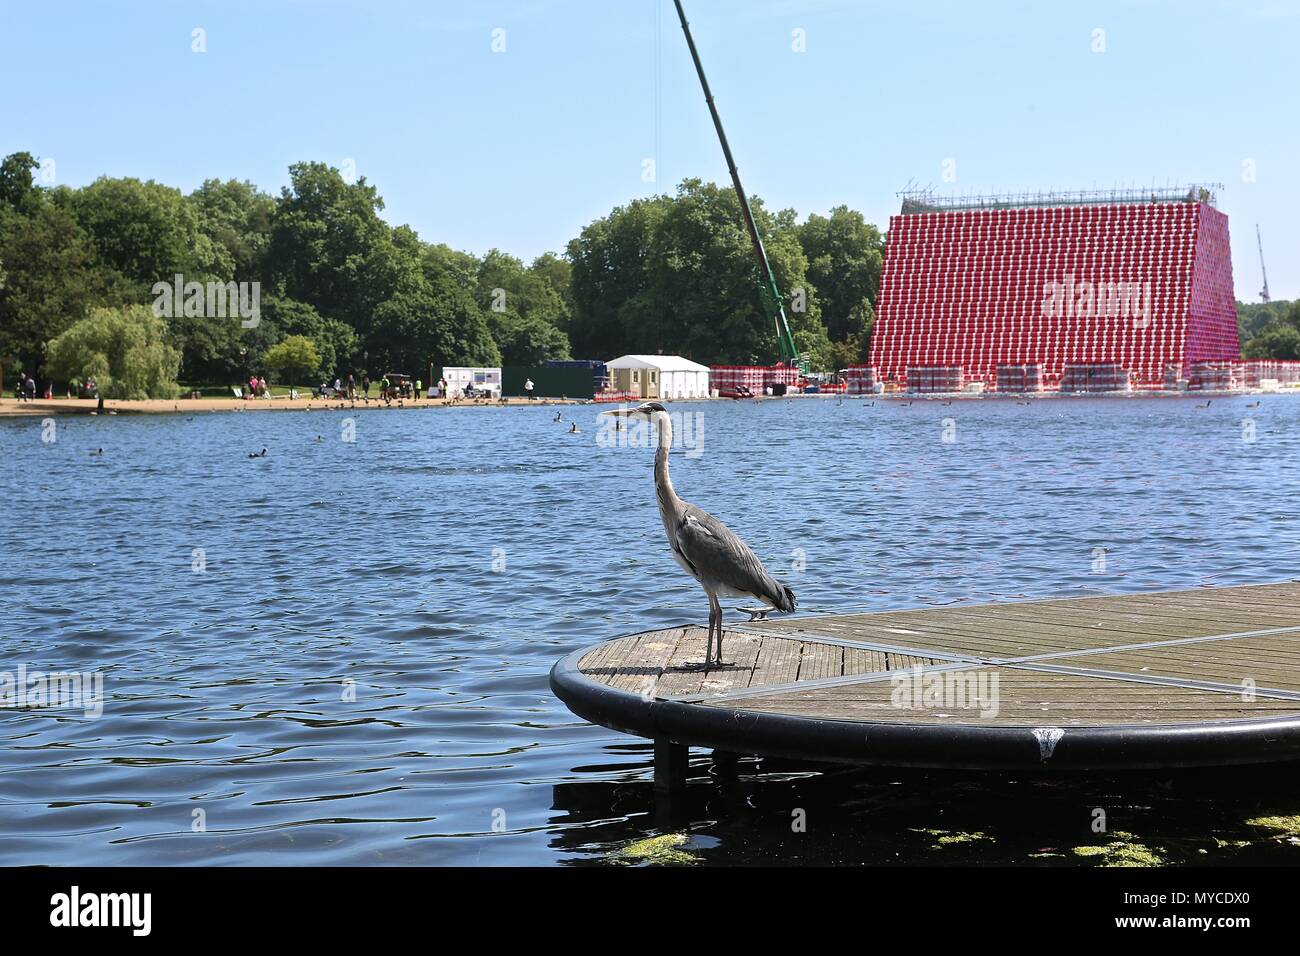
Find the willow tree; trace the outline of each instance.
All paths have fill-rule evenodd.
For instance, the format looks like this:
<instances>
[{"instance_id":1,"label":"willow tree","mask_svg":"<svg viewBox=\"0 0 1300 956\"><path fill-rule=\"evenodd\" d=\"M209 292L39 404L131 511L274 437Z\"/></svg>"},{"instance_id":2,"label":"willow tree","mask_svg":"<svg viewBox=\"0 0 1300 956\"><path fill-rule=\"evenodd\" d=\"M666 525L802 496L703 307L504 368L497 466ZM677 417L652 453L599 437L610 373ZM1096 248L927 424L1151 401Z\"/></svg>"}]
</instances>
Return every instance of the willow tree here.
<instances>
[{"instance_id":1,"label":"willow tree","mask_svg":"<svg viewBox=\"0 0 1300 956\"><path fill-rule=\"evenodd\" d=\"M165 342L166 323L146 306L137 305L113 309L98 308L47 343L45 374L53 380L67 382L94 379L102 396L117 399L175 398L180 391L176 380L180 365L180 352Z\"/></svg>"}]
</instances>

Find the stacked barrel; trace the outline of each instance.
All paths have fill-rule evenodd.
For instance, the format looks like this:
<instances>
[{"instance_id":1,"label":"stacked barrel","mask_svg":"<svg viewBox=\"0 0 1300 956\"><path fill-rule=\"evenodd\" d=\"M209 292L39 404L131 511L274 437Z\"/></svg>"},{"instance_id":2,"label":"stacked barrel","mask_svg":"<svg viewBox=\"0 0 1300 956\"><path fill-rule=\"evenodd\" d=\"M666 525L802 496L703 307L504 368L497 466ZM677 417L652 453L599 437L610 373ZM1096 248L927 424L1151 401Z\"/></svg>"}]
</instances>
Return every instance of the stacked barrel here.
<instances>
[{"instance_id":1,"label":"stacked barrel","mask_svg":"<svg viewBox=\"0 0 1300 956\"><path fill-rule=\"evenodd\" d=\"M1060 391L1074 393L1102 393L1127 391L1130 387L1130 376L1128 371L1116 363L1067 363L1063 368L1060 383Z\"/></svg>"},{"instance_id":2,"label":"stacked barrel","mask_svg":"<svg viewBox=\"0 0 1300 956\"><path fill-rule=\"evenodd\" d=\"M1226 391L1239 387L1238 381L1233 363L1221 362L1193 362L1189 368L1187 383L1188 390L1212 391Z\"/></svg>"},{"instance_id":3,"label":"stacked barrel","mask_svg":"<svg viewBox=\"0 0 1300 956\"><path fill-rule=\"evenodd\" d=\"M933 394L961 392L963 385L963 368L957 364L952 366L912 366L907 368L906 373L907 389L912 392Z\"/></svg>"},{"instance_id":4,"label":"stacked barrel","mask_svg":"<svg viewBox=\"0 0 1300 956\"><path fill-rule=\"evenodd\" d=\"M1244 363L1243 375L1245 384L1248 388L1260 388L1263 381L1272 380L1283 386L1300 383L1300 361L1288 360L1249 360Z\"/></svg>"},{"instance_id":5,"label":"stacked barrel","mask_svg":"<svg viewBox=\"0 0 1300 956\"><path fill-rule=\"evenodd\" d=\"M783 384L792 389L799 384L800 370L781 364L770 366L710 365L710 387L722 391L730 388L747 387L754 395L760 395L774 384Z\"/></svg>"},{"instance_id":6,"label":"stacked barrel","mask_svg":"<svg viewBox=\"0 0 1300 956\"><path fill-rule=\"evenodd\" d=\"M843 376L846 387L846 393L852 395L863 395L873 393L878 376L875 368L868 366L852 366L846 369Z\"/></svg>"},{"instance_id":7,"label":"stacked barrel","mask_svg":"<svg viewBox=\"0 0 1300 956\"><path fill-rule=\"evenodd\" d=\"M1018 393L1038 392L1042 390L1043 381L1042 366L1038 364L999 364L996 368L996 388L997 392Z\"/></svg>"},{"instance_id":8,"label":"stacked barrel","mask_svg":"<svg viewBox=\"0 0 1300 956\"><path fill-rule=\"evenodd\" d=\"M789 388L794 388L799 385L801 373L798 368L780 364L764 369L763 384L766 389L776 385L783 385Z\"/></svg>"}]
</instances>

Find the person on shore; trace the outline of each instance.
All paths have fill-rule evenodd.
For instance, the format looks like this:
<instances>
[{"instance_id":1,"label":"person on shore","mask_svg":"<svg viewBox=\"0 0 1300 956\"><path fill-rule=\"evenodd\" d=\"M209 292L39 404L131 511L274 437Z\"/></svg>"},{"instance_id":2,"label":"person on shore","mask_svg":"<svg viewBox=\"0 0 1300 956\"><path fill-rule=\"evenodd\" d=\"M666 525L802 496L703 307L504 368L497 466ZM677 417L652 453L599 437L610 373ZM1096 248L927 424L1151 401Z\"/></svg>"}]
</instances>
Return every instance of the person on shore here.
<instances>
[{"instance_id":1,"label":"person on shore","mask_svg":"<svg viewBox=\"0 0 1300 956\"><path fill-rule=\"evenodd\" d=\"M349 373L347 384L347 395L350 401L355 399L355 379L353 373Z\"/></svg>"},{"instance_id":2,"label":"person on shore","mask_svg":"<svg viewBox=\"0 0 1300 956\"><path fill-rule=\"evenodd\" d=\"M391 384L389 379L386 374L381 378L380 385L380 399L388 403L390 400L390 392Z\"/></svg>"},{"instance_id":3,"label":"person on shore","mask_svg":"<svg viewBox=\"0 0 1300 956\"><path fill-rule=\"evenodd\" d=\"M36 383L29 373L25 380L24 386L27 396L28 401L34 401L36 397Z\"/></svg>"},{"instance_id":4,"label":"person on shore","mask_svg":"<svg viewBox=\"0 0 1300 956\"><path fill-rule=\"evenodd\" d=\"M534 384L531 378L527 378L525 382L524 386L528 400L532 402L533 398Z\"/></svg>"},{"instance_id":5,"label":"person on shore","mask_svg":"<svg viewBox=\"0 0 1300 956\"><path fill-rule=\"evenodd\" d=\"M371 383L369 376L367 374L363 376L362 383L363 394L366 401L368 402L368 400Z\"/></svg>"},{"instance_id":6,"label":"person on shore","mask_svg":"<svg viewBox=\"0 0 1300 956\"><path fill-rule=\"evenodd\" d=\"M268 384L264 376L259 379L259 395L266 397L269 397Z\"/></svg>"},{"instance_id":7,"label":"person on shore","mask_svg":"<svg viewBox=\"0 0 1300 956\"><path fill-rule=\"evenodd\" d=\"M422 389L422 381L418 379L415 381L415 385L413 399L418 402Z\"/></svg>"}]
</instances>

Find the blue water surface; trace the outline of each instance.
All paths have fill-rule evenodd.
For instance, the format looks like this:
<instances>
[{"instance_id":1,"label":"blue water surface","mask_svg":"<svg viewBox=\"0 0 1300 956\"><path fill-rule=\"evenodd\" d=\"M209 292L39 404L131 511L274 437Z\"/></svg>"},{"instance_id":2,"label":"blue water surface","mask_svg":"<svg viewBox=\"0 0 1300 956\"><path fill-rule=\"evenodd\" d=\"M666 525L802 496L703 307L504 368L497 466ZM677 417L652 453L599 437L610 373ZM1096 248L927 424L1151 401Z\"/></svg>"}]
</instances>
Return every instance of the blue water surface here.
<instances>
[{"instance_id":1,"label":"blue water surface","mask_svg":"<svg viewBox=\"0 0 1300 956\"><path fill-rule=\"evenodd\" d=\"M1219 793L1134 799L1121 784L915 774L744 761L737 776L715 780L704 757L687 800L667 810L652 797L646 742L578 721L548 692L548 668L570 650L619 634L706 617L705 595L669 558L654 501L650 447L602 432L595 406L547 407L60 416L51 435L39 418L0 418L0 669L101 671L107 697L101 717L50 709L0 711L0 864L531 864L605 862L630 842L668 830L690 833L687 849L703 862L1065 861L1088 833L1089 806L1106 799L1128 830L1160 844L1171 861L1217 852L1214 835L1238 809ZM692 443L672 457L678 493L723 518L798 595L801 613L1267 582L1300 577L1300 400L1270 395L1252 399L1075 399L912 402L821 399L676 403ZM942 851L933 834L957 830L982 834ZM806 811L807 832L791 832L792 809Z\"/></svg>"}]
</instances>

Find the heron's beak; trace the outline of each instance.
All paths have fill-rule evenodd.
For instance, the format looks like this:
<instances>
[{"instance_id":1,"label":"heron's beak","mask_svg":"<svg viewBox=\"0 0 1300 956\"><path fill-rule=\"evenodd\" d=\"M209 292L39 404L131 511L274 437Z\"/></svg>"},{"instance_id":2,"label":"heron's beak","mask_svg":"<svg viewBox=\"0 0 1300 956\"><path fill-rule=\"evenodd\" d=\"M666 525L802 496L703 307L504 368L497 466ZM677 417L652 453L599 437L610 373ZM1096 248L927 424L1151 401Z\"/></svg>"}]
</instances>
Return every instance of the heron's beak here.
<instances>
[{"instance_id":1,"label":"heron's beak","mask_svg":"<svg viewBox=\"0 0 1300 956\"><path fill-rule=\"evenodd\" d=\"M637 409L611 409L598 413L602 416L625 417L630 417Z\"/></svg>"}]
</instances>

